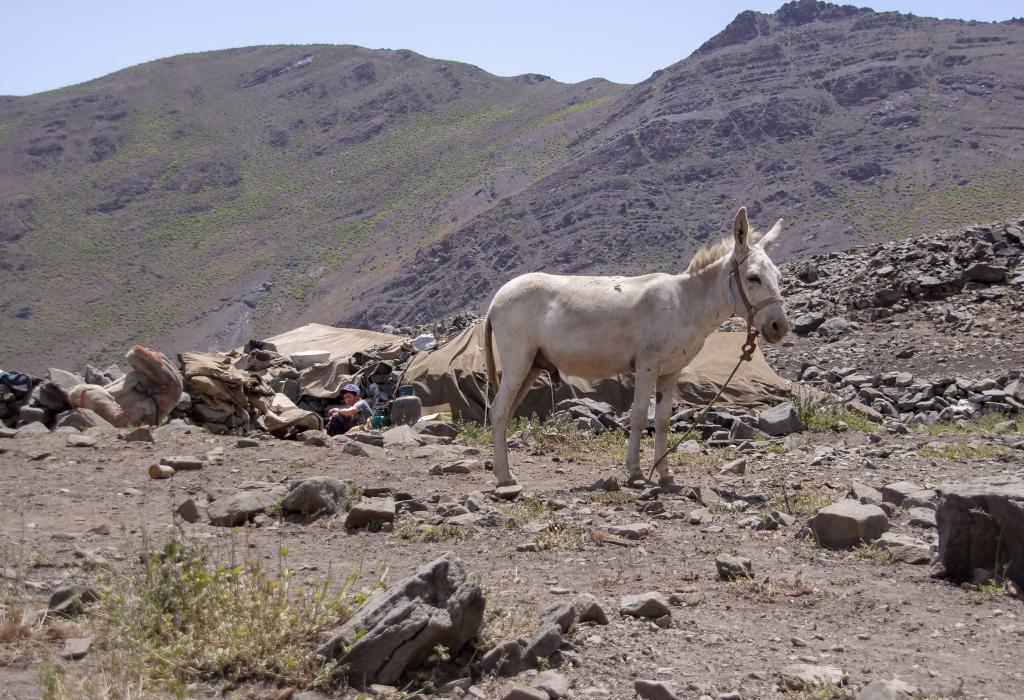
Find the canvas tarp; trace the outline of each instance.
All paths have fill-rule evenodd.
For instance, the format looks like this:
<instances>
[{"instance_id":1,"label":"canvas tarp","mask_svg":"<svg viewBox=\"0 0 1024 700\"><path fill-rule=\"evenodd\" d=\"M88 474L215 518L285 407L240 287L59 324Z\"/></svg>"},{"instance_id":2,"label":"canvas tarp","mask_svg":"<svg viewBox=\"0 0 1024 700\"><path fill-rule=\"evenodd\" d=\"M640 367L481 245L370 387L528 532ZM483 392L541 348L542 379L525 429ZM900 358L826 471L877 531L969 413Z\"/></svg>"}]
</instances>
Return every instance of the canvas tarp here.
<instances>
[{"instance_id":1,"label":"canvas tarp","mask_svg":"<svg viewBox=\"0 0 1024 700\"><path fill-rule=\"evenodd\" d=\"M295 352L314 350L329 351L331 360L344 359L375 346L395 344L401 340L394 335L359 329L340 328L316 323L311 323L281 334L264 340L276 346L278 354L289 358Z\"/></svg>"},{"instance_id":2,"label":"canvas tarp","mask_svg":"<svg viewBox=\"0 0 1024 700\"><path fill-rule=\"evenodd\" d=\"M450 404L454 417L482 422L484 416L484 395L486 376L483 347L483 323L476 323L435 350L414 356L405 372L404 383L413 385L424 406ZM716 332L709 336L702 350L683 372L677 385L674 401L694 405L705 404L712 399L735 365L746 337L745 333ZM550 379L543 372L518 409L516 415L545 417L551 413L553 405L564 399L586 397L610 403L619 413L629 409L632 403L633 377L628 375L593 381L563 375L561 385L552 393ZM758 349L750 362L743 363L719 400L722 405L760 407L774 403L789 391L789 383L774 372Z\"/></svg>"}]
</instances>

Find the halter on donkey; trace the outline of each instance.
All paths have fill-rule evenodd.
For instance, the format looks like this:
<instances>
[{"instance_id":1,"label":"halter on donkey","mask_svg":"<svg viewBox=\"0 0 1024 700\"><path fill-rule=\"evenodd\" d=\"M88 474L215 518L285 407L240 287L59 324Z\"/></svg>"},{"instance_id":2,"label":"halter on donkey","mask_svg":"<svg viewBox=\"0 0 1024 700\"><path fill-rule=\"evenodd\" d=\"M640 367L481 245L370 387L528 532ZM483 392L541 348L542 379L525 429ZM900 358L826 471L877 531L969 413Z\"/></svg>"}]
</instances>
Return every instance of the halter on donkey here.
<instances>
[{"instance_id":1,"label":"halter on donkey","mask_svg":"<svg viewBox=\"0 0 1024 700\"><path fill-rule=\"evenodd\" d=\"M509 281L494 295L485 323L485 355L490 383L499 387L491 407L495 471L499 486L516 483L509 466L506 441L508 420L536 377L543 371L556 370L579 377L597 379L633 371L636 381L626 462L630 481L643 479L639 464L640 434L646 422L650 396L655 392L655 455L665 455L673 391L681 371L700 350L707 336L731 315L737 315L737 303L742 303L748 322L747 354L752 353L754 338L758 331L770 342L779 342L789 330L779 291L780 272L764 251L778 237L782 220L760 238L751 230L744 207L735 216L732 240L699 251L683 274L652 274L639 277L586 277L529 273ZM666 463L657 463L660 484L672 483L672 474ZM499 386L493 345L502 359L503 371Z\"/></svg>"}]
</instances>

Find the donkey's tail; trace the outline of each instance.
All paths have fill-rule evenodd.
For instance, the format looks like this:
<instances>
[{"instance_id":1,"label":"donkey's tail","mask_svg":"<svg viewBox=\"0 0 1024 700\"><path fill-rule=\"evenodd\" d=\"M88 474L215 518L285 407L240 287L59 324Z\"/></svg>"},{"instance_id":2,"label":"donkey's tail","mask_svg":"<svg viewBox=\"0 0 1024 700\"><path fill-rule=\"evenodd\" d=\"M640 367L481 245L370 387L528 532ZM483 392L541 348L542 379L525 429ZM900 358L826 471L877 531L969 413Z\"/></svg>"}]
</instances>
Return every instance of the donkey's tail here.
<instances>
[{"instance_id":1,"label":"donkey's tail","mask_svg":"<svg viewBox=\"0 0 1024 700\"><path fill-rule=\"evenodd\" d=\"M484 351L486 368L489 386L497 393L498 383L498 377L495 356L493 346L493 330L489 314L485 319L484 326ZM484 398L489 404L489 397Z\"/></svg>"}]
</instances>

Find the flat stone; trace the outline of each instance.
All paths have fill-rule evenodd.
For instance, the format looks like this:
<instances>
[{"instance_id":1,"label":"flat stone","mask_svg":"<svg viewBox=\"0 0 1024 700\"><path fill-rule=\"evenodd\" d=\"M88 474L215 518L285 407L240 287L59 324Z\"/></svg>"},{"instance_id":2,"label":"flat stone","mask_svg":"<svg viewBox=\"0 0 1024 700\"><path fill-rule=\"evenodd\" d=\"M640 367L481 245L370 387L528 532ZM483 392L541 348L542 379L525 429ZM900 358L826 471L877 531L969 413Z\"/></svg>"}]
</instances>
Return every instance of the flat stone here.
<instances>
[{"instance_id":1,"label":"flat stone","mask_svg":"<svg viewBox=\"0 0 1024 700\"><path fill-rule=\"evenodd\" d=\"M70 434L66 437L65 441L68 446L75 447L95 447L98 441L94 436L82 434Z\"/></svg>"},{"instance_id":2,"label":"flat stone","mask_svg":"<svg viewBox=\"0 0 1024 700\"><path fill-rule=\"evenodd\" d=\"M236 442L235 446L240 449L255 448L260 447L261 443L259 440L251 438L239 438Z\"/></svg>"},{"instance_id":3,"label":"flat stone","mask_svg":"<svg viewBox=\"0 0 1024 700\"><path fill-rule=\"evenodd\" d=\"M84 408L76 408L62 413L57 416L55 424L55 428L67 427L71 427L81 431L91 428L101 428L112 432L116 429L112 425L93 410Z\"/></svg>"},{"instance_id":4,"label":"flat stone","mask_svg":"<svg viewBox=\"0 0 1024 700\"><path fill-rule=\"evenodd\" d=\"M88 653L93 643L94 639L91 637L71 638L65 640L60 652L60 656L65 659L72 660L77 660L85 657Z\"/></svg>"},{"instance_id":5,"label":"flat stone","mask_svg":"<svg viewBox=\"0 0 1024 700\"><path fill-rule=\"evenodd\" d=\"M345 439L341 441L342 443L342 453L354 456L382 460L386 458L386 453L383 448L349 439Z\"/></svg>"},{"instance_id":6,"label":"flat stone","mask_svg":"<svg viewBox=\"0 0 1024 700\"><path fill-rule=\"evenodd\" d=\"M862 542L872 542L888 529L888 518L883 510L877 506L860 503L851 499L847 499L823 508L808 522L820 545L830 548L842 548L851 547Z\"/></svg>"},{"instance_id":7,"label":"flat stone","mask_svg":"<svg viewBox=\"0 0 1024 700\"><path fill-rule=\"evenodd\" d=\"M671 614L671 610L667 601L661 593L655 592L647 592L639 594L623 596L620 600L620 613L634 617L657 618Z\"/></svg>"},{"instance_id":8,"label":"flat stone","mask_svg":"<svg viewBox=\"0 0 1024 700\"><path fill-rule=\"evenodd\" d=\"M381 448L385 447L385 438L380 432L374 431L351 431L345 434L345 438L368 445Z\"/></svg>"},{"instance_id":9,"label":"flat stone","mask_svg":"<svg viewBox=\"0 0 1024 700\"><path fill-rule=\"evenodd\" d=\"M277 504L287 491L286 486L268 482L243 482L237 489L228 491L225 495L209 493L208 498L210 505L208 509L208 516L212 525L221 526L238 526L244 524L263 511Z\"/></svg>"},{"instance_id":10,"label":"flat stone","mask_svg":"<svg viewBox=\"0 0 1024 700\"><path fill-rule=\"evenodd\" d=\"M742 475L746 473L747 462L746 458L740 458L727 463L721 468L720 472L724 474L729 474Z\"/></svg>"},{"instance_id":11,"label":"flat stone","mask_svg":"<svg viewBox=\"0 0 1024 700\"><path fill-rule=\"evenodd\" d=\"M422 444L419 434L414 428L408 425L400 425L391 428L383 433L382 439L385 447L414 447Z\"/></svg>"},{"instance_id":12,"label":"flat stone","mask_svg":"<svg viewBox=\"0 0 1024 700\"><path fill-rule=\"evenodd\" d=\"M888 549L895 558L909 564L927 564L931 561L932 555L930 546L924 540L897 533L885 532L875 541L875 545Z\"/></svg>"},{"instance_id":13,"label":"flat stone","mask_svg":"<svg viewBox=\"0 0 1024 700\"><path fill-rule=\"evenodd\" d=\"M197 470L202 469L205 464L204 460L200 457L184 455L175 455L171 456L164 456L160 458L159 463L171 467L177 471Z\"/></svg>"},{"instance_id":14,"label":"flat stone","mask_svg":"<svg viewBox=\"0 0 1024 700\"><path fill-rule=\"evenodd\" d=\"M593 622L600 625L605 625L609 624L609 620L605 611L598 601L593 596L585 595L575 602L577 617L580 623Z\"/></svg>"},{"instance_id":15,"label":"flat stone","mask_svg":"<svg viewBox=\"0 0 1024 700\"><path fill-rule=\"evenodd\" d=\"M433 475L466 474L483 470L482 464L479 460L473 459L463 459L457 461L445 464L439 464L432 467L429 473Z\"/></svg>"},{"instance_id":16,"label":"flat stone","mask_svg":"<svg viewBox=\"0 0 1024 700\"><path fill-rule=\"evenodd\" d=\"M33 422L18 428L14 438L19 439L37 437L43 435L49 435L51 431L42 423L37 422Z\"/></svg>"},{"instance_id":17,"label":"flat stone","mask_svg":"<svg viewBox=\"0 0 1024 700\"><path fill-rule=\"evenodd\" d=\"M56 614L69 615L82 614L87 606L98 601L100 597L97 591L86 586L74 585L58 588L51 594L48 605L48 612Z\"/></svg>"},{"instance_id":18,"label":"flat stone","mask_svg":"<svg viewBox=\"0 0 1024 700\"><path fill-rule=\"evenodd\" d=\"M883 502L883 493L874 488L861 482L854 481L851 485L850 496L862 504L879 505Z\"/></svg>"},{"instance_id":19,"label":"flat stone","mask_svg":"<svg viewBox=\"0 0 1024 700\"><path fill-rule=\"evenodd\" d=\"M907 481L901 481L886 485L882 489L882 493L884 501L898 506L902 504L905 498L912 493L917 492L922 490L920 486Z\"/></svg>"},{"instance_id":20,"label":"flat stone","mask_svg":"<svg viewBox=\"0 0 1024 700\"><path fill-rule=\"evenodd\" d=\"M612 525L605 528L610 534L632 540L637 540L644 539L654 531L654 527L648 523L635 523L626 525Z\"/></svg>"},{"instance_id":21,"label":"flat stone","mask_svg":"<svg viewBox=\"0 0 1024 700\"><path fill-rule=\"evenodd\" d=\"M395 519L395 500L388 498L366 498L353 506L348 513L345 525L349 528L358 528L387 522L392 524Z\"/></svg>"},{"instance_id":22,"label":"flat stone","mask_svg":"<svg viewBox=\"0 0 1024 700\"><path fill-rule=\"evenodd\" d=\"M510 501L519 497L523 491L523 487L518 484L504 486L498 487L494 490L494 494L497 498Z\"/></svg>"}]
</instances>

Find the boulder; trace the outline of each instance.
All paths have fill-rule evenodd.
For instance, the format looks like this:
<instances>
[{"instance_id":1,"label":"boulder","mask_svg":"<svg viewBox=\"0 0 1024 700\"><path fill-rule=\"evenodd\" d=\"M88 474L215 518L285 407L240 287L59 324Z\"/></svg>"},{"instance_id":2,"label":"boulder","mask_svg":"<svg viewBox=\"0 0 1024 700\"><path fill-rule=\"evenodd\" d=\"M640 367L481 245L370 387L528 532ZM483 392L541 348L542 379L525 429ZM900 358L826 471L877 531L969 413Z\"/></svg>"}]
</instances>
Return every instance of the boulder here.
<instances>
[{"instance_id":1,"label":"boulder","mask_svg":"<svg viewBox=\"0 0 1024 700\"><path fill-rule=\"evenodd\" d=\"M454 439L458 436L459 432L457 427L453 424L440 421L427 421L418 423L414 426L416 431L422 435Z\"/></svg>"},{"instance_id":2,"label":"boulder","mask_svg":"<svg viewBox=\"0 0 1024 700\"><path fill-rule=\"evenodd\" d=\"M882 491L883 501L899 506L911 494L922 490L920 486L907 481L901 481L883 486Z\"/></svg>"},{"instance_id":3,"label":"boulder","mask_svg":"<svg viewBox=\"0 0 1024 700\"><path fill-rule=\"evenodd\" d=\"M344 435L349 439L365 444L381 448L385 447L385 437L380 432L376 431L364 432L366 431L350 431Z\"/></svg>"},{"instance_id":4,"label":"boulder","mask_svg":"<svg viewBox=\"0 0 1024 700\"><path fill-rule=\"evenodd\" d=\"M880 505L883 501L883 494L875 488L861 482L855 481L851 485L850 496L861 503L873 505Z\"/></svg>"},{"instance_id":5,"label":"boulder","mask_svg":"<svg viewBox=\"0 0 1024 700\"><path fill-rule=\"evenodd\" d=\"M793 331L799 335L803 335L811 332L819 328L825 322L825 315L819 312L809 312L796 317L793 321L792 325Z\"/></svg>"},{"instance_id":6,"label":"boulder","mask_svg":"<svg viewBox=\"0 0 1024 700\"><path fill-rule=\"evenodd\" d=\"M319 476L306 479L294 485L281 503L283 512L300 513L306 515L321 514L332 514L337 512L340 499L344 498L347 490L345 484L335 478L327 476Z\"/></svg>"},{"instance_id":7,"label":"boulder","mask_svg":"<svg viewBox=\"0 0 1024 700\"><path fill-rule=\"evenodd\" d=\"M351 456L372 458L377 459L384 459L386 454L383 448L349 439L345 436L338 436L335 440L342 443L342 452Z\"/></svg>"},{"instance_id":8,"label":"boulder","mask_svg":"<svg viewBox=\"0 0 1024 700\"><path fill-rule=\"evenodd\" d=\"M195 456L179 455L165 456L160 458L159 463L163 465L169 466L178 471L197 470L201 469L205 463L203 459Z\"/></svg>"},{"instance_id":9,"label":"boulder","mask_svg":"<svg viewBox=\"0 0 1024 700\"><path fill-rule=\"evenodd\" d=\"M779 674L786 688L796 691L814 688L820 686L839 686L847 684L847 676L840 669L830 666L817 666L804 663L787 666L780 670Z\"/></svg>"},{"instance_id":10,"label":"boulder","mask_svg":"<svg viewBox=\"0 0 1024 700\"><path fill-rule=\"evenodd\" d=\"M463 459L451 463L434 465L429 472L432 475L467 474L474 472L482 471L483 467L481 461L474 459Z\"/></svg>"},{"instance_id":11,"label":"boulder","mask_svg":"<svg viewBox=\"0 0 1024 700\"><path fill-rule=\"evenodd\" d=\"M863 504L851 499L847 499L822 508L808 523L817 540L822 546L830 548L842 548L851 547L862 542L872 542L888 529L888 519L884 511L878 506Z\"/></svg>"},{"instance_id":12,"label":"boulder","mask_svg":"<svg viewBox=\"0 0 1024 700\"><path fill-rule=\"evenodd\" d=\"M276 504L280 498L286 494L287 490L283 485L267 482L250 481L241 483L236 489L223 490L219 489L212 490L206 495L209 501L208 516L212 525L229 527L243 525L259 513Z\"/></svg>"},{"instance_id":13,"label":"boulder","mask_svg":"<svg viewBox=\"0 0 1024 700\"><path fill-rule=\"evenodd\" d=\"M568 678L563 674L553 670L540 672L531 684L533 688L540 689L546 693L545 697L551 700L556 700L565 696L568 694L570 685Z\"/></svg>"},{"instance_id":14,"label":"boulder","mask_svg":"<svg viewBox=\"0 0 1024 700\"><path fill-rule=\"evenodd\" d=\"M817 330L820 336L831 338L836 338L844 336L852 332L852 324L846 319L842 317L834 317L828 319L818 326Z\"/></svg>"},{"instance_id":15,"label":"boulder","mask_svg":"<svg viewBox=\"0 0 1024 700\"><path fill-rule=\"evenodd\" d=\"M417 431L408 425L402 425L391 428L383 433L383 442L385 447L397 447L408 446L412 447L419 446L422 442Z\"/></svg>"},{"instance_id":16,"label":"boulder","mask_svg":"<svg viewBox=\"0 0 1024 700\"><path fill-rule=\"evenodd\" d=\"M957 484L943 484L940 488L941 496L936 514L939 543L938 557L946 576L956 581L970 580L975 568L998 571L1005 567L1005 576L1024 587L1024 478L1007 476L988 476Z\"/></svg>"},{"instance_id":17,"label":"boulder","mask_svg":"<svg viewBox=\"0 0 1024 700\"><path fill-rule=\"evenodd\" d=\"M564 640L558 623L549 623L544 625L528 639L522 637L508 638L500 642L481 658L480 666L484 672L504 676L510 676L538 666L542 658L547 659L559 650Z\"/></svg>"},{"instance_id":18,"label":"boulder","mask_svg":"<svg viewBox=\"0 0 1024 700\"><path fill-rule=\"evenodd\" d=\"M761 412L758 418L758 428L771 436L780 436L790 433L802 431L804 427L794 406L790 403L784 403Z\"/></svg>"},{"instance_id":19,"label":"boulder","mask_svg":"<svg viewBox=\"0 0 1024 700\"><path fill-rule=\"evenodd\" d=\"M36 437L42 435L48 435L51 431L42 423L32 422L18 428L14 438L27 438Z\"/></svg>"},{"instance_id":20,"label":"boulder","mask_svg":"<svg viewBox=\"0 0 1024 700\"><path fill-rule=\"evenodd\" d=\"M405 671L418 667L433 653L436 646L442 645L455 655L477 635L482 627L485 603L481 588L469 581L463 564L453 553L449 552L419 569L415 574L375 594L332 634L332 638L318 650L321 654L346 666L349 677L356 683L395 683Z\"/></svg>"}]
</instances>

